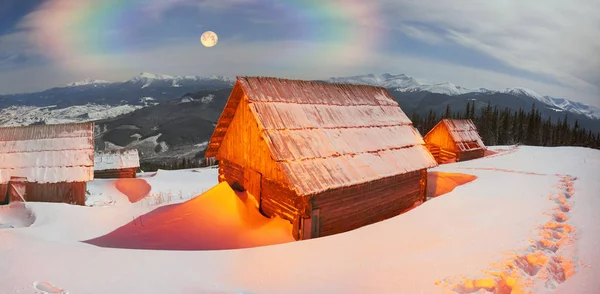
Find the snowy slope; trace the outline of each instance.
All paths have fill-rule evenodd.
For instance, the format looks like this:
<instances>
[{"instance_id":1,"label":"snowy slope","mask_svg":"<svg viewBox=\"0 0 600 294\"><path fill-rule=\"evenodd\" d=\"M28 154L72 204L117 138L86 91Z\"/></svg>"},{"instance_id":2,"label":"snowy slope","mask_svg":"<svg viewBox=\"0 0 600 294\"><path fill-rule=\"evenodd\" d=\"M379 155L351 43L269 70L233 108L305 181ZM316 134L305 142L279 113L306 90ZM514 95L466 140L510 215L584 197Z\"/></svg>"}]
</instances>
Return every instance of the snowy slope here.
<instances>
[{"instance_id":1,"label":"snowy slope","mask_svg":"<svg viewBox=\"0 0 600 294\"><path fill-rule=\"evenodd\" d=\"M44 122L47 124L55 124L77 122L86 122L115 117L143 108L143 106L123 105L116 106L91 104L80 105L63 108L57 108L54 106L43 107L29 106L13 106L6 108L0 110L0 126L23 126L30 125L34 123Z\"/></svg>"},{"instance_id":2,"label":"snowy slope","mask_svg":"<svg viewBox=\"0 0 600 294\"><path fill-rule=\"evenodd\" d=\"M108 180L95 181L90 185L96 198L110 198L116 200L103 207L83 207L46 203L28 203L25 211L17 206L0 208L0 221L6 228L0 230L0 268L4 269L0 279L0 292L32 292L35 287L53 287L74 293L299 293L491 293L600 293L600 254L595 245L600 241L600 226L595 218L600 205L597 192L600 188L597 176L600 172L600 151L583 148L496 147L497 154L487 158L440 166L430 172L474 174L476 179L431 200L403 215L346 233L312 240L246 249L217 251L174 251L101 248L81 241L109 238L126 229L128 242L143 242L138 244L181 244L188 238L194 243L210 234L197 225L203 214L195 212L234 206L243 209L257 209L223 200L222 204L206 194L183 204L186 197L173 197L180 206L133 204ZM198 172L182 171L142 175L137 180L148 182L154 196L167 189L205 190L217 183L217 169L202 169ZM232 220L221 219L213 225L239 224L239 216L231 215ZM173 235L171 228L181 233L187 222L194 222L195 230ZM438 181L430 181L430 185L448 185L441 176ZM209 207L187 208L194 203L203 203ZM169 211L185 213L165 218ZM168 239L155 239L168 231ZM10 228L10 222L21 228Z\"/></svg>"}]
</instances>

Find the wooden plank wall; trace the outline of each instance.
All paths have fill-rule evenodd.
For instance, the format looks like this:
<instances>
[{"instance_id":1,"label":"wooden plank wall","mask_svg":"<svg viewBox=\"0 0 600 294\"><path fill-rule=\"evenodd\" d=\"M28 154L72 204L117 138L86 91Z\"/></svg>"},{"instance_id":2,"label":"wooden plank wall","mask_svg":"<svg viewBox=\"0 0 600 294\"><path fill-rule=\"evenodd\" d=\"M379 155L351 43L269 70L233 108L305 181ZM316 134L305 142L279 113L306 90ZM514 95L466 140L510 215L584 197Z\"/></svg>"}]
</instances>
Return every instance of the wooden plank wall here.
<instances>
[{"instance_id":1,"label":"wooden plank wall","mask_svg":"<svg viewBox=\"0 0 600 294\"><path fill-rule=\"evenodd\" d=\"M464 151L460 153L459 157L459 161L463 161L470 160L483 157L485 153L485 150L481 149L477 149L479 150Z\"/></svg>"},{"instance_id":2,"label":"wooden plank wall","mask_svg":"<svg viewBox=\"0 0 600 294\"><path fill-rule=\"evenodd\" d=\"M387 219L398 215L411 207L425 196L425 190L421 187L422 183L423 170L417 171L380 180L315 195L312 201L312 209L320 209L319 223L320 229L318 236L325 236L344 232Z\"/></svg>"},{"instance_id":3,"label":"wooden plank wall","mask_svg":"<svg viewBox=\"0 0 600 294\"><path fill-rule=\"evenodd\" d=\"M80 205L85 205L86 187L86 182L76 182L74 183L55 183L49 184L25 183L26 187L26 191L25 200L33 202L53 202L66 203Z\"/></svg>"},{"instance_id":4,"label":"wooden plank wall","mask_svg":"<svg viewBox=\"0 0 600 294\"><path fill-rule=\"evenodd\" d=\"M274 181L264 178L263 177L262 181L261 211L266 215L270 217L274 216L278 216L291 222L297 221L300 214L304 213L300 211L301 203L300 198L296 196L294 192Z\"/></svg>"},{"instance_id":5,"label":"wooden plank wall","mask_svg":"<svg viewBox=\"0 0 600 294\"><path fill-rule=\"evenodd\" d=\"M244 172L243 167L239 165L228 160L222 159L219 163L219 182L225 181L233 188L237 190L242 190L242 185L244 182Z\"/></svg>"},{"instance_id":6,"label":"wooden plank wall","mask_svg":"<svg viewBox=\"0 0 600 294\"><path fill-rule=\"evenodd\" d=\"M122 169L114 169L108 170L94 171L94 178L105 178L103 179L110 178L136 178L136 168L126 168Z\"/></svg>"},{"instance_id":7,"label":"wooden plank wall","mask_svg":"<svg viewBox=\"0 0 600 294\"><path fill-rule=\"evenodd\" d=\"M0 205L4 204L8 204L8 194L7 196L8 188L8 184L0 184Z\"/></svg>"}]
</instances>

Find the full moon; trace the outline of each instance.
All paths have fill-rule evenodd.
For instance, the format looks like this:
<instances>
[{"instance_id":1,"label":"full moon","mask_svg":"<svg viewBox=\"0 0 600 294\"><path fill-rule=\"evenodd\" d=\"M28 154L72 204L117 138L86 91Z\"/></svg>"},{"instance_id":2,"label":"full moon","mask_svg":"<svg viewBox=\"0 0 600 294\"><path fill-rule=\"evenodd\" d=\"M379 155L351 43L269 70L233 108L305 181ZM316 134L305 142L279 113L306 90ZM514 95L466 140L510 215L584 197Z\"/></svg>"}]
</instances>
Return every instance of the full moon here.
<instances>
[{"instance_id":1,"label":"full moon","mask_svg":"<svg viewBox=\"0 0 600 294\"><path fill-rule=\"evenodd\" d=\"M218 37L217 34L212 31L207 31L202 34L200 39L202 44L206 47L212 47L216 45L218 41Z\"/></svg>"}]
</instances>

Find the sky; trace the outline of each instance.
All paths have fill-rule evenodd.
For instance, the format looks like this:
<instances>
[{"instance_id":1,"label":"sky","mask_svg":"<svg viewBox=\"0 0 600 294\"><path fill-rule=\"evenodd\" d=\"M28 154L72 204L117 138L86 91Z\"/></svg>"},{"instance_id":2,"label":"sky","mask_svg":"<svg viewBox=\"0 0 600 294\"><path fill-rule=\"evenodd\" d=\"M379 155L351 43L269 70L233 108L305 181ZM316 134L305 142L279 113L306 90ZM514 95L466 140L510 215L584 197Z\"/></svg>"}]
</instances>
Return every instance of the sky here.
<instances>
[{"instance_id":1,"label":"sky","mask_svg":"<svg viewBox=\"0 0 600 294\"><path fill-rule=\"evenodd\" d=\"M172 75L230 76L255 75L305 79L320 79L375 73L404 74L432 82L450 82L464 87L498 89L510 87L525 87L543 95L558 97L600 106L600 0L503 0L499 1L479 0L122 0L1 0L0 5L0 94L38 91L88 78L115 81L124 81L142 72ZM202 46L199 35L208 30L218 33L218 45L209 48Z\"/></svg>"}]
</instances>

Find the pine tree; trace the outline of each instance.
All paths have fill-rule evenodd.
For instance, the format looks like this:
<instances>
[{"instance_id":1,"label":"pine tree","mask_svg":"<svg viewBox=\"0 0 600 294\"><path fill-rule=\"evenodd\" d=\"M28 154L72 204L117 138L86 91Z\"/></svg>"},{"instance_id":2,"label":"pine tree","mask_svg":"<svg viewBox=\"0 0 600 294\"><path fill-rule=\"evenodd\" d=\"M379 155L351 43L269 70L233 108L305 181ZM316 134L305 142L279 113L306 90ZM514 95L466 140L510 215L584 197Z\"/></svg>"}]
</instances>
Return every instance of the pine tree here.
<instances>
[{"instance_id":1,"label":"pine tree","mask_svg":"<svg viewBox=\"0 0 600 294\"><path fill-rule=\"evenodd\" d=\"M466 119L471 118L470 111L470 103L468 100L466 104L465 115L462 117Z\"/></svg>"},{"instance_id":2,"label":"pine tree","mask_svg":"<svg viewBox=\"0 0 600 294\"><path fill-rule=\"evenodd\" d=\"M505 108L505 109L500 115L500 124L498 132L498 144L501 145L505 145L510 144L509 138L510 120L510 112L509 108Z\"/></svg>"},{"instance_id":3,"label":"pine tree","mask_svg":"<svg viewBox=\"0 0 600 294\"><path fill-rule=\"evenodd\" d=\"M577 146L579 145L579 124L577 119L573 127L572 135L570 139L570 144L568 145Z\"/></svg>"}]
</instances>

